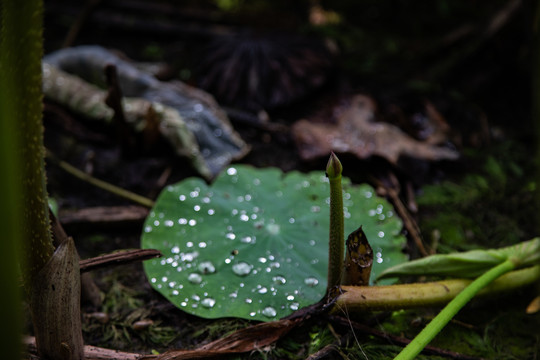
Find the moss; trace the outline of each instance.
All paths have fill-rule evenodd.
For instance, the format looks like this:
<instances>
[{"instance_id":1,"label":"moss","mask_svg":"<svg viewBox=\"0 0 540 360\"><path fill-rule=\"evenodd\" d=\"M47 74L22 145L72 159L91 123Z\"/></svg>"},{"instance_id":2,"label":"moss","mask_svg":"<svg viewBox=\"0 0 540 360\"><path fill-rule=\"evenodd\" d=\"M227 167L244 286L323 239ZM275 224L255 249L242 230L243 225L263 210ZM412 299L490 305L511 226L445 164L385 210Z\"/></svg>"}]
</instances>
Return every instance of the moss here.
<instances>
[{"instance_id":1,"label":"moss","mask_svg":"<svg viewBox=\"0 0 540 360\"><path fill-rule=\"evenodd\" d=\"M102 311L99 316L88 314L84 317L83 328L84 335L88 342L98 346L111 347L121 350L131 351L135 348L140 348L144 351L148 352L154 347L165 349L179 336L179 332L173 327L163 325L160 320L152 321L155 316L153 309L144 305L142 294L129 287L124 286L116 274L106 277L102 280L108 288L103 300ZM134 325L140 321L149 321L149 325L138 328Z\"/></svg>"},{"instance_id":2,"label":"moss","mask_svg":"<svg viewBox=\"0 0 540 360\"><path fill-rule=\"evenodd\" d=\"M440 236L439 252L447 252L482 247L499 247L513 244L525 238L535 236L534 229L531 223L531 213L536 210L532 195L534 189L526 175L530 171L532 159L528 156L524 147L515 143L496 144L490 151L470 153L472 172L452 181L448 180L438 184L425 186L418 198L418 203L422 210L420 225L424 234Z\"/></svg>"},{"instance_id":3,"label":"moss","mask_svg":"<svg viewBox=\"0 0 540 360\"><path fill-rule=\"evenodd\" d=\"M430 345L458 353L480 358L493 359L505 359L509 360L534 358L535 353L540 350L540 345L538 341L537 327L540 320L540 313L530 315L525 313L524 308L535 292L525 289L516 293L495 299L474 301L458 315L456 319L446 326ZM405 310L393 312L390 316L380 323L380 329L392 335L405 337L411 339L427 324L436 313L436 308L435 310ZM387 341L378 339L371 339L362 343L362 349L370 359L391 359L402 349L398 346L390 346ZM437 359L440 357L423 355L419 359ZM354 353L359 350L350 348L349 351Z\"/></svg>"}]
</instances>

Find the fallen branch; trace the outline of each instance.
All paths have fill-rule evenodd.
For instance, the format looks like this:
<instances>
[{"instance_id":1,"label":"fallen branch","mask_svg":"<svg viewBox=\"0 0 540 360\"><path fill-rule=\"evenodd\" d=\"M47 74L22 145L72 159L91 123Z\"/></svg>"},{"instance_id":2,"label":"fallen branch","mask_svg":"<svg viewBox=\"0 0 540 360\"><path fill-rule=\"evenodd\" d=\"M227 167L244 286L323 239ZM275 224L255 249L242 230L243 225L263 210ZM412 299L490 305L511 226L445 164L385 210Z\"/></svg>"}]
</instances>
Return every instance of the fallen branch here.
<instances>
[{"instance_id":1,"label":"fallen branch","mask_svg":"<svg viewBox=\"0 0 540 360\"><path fill-rule=\"evenodd\" d=\"M80 269L81 273L93 270L97 268L113 265L118 265L137 261L141 261L163 256L160 251L153 249L135 249L133 250L126 250L100 256L80 261Z\"/></svg>"},{"instance_id":2,"label":"fallen branch","mask_svg":"<svg viewBox=\"0 0 540 360\"><path fill-rule=\"evenodd\" d=\"M84 208L75 210L60 210L59 217L62 223L65 227L74 226L78 228L82 225L89 225L93 228L105 226L122 226L142 224L148 214L148 210L146 207L130 205L128 206L104 206Z\"/></svg>"},{"instance_id":3,"label":"fallen branch","mask_svg":"<svg viewBox=\"0 0 540 360\"><path fill-rule=\"evenodd\" d=\"M84 346L84 360L136 360L144 358L145 355L141 354L124 352L116 350L108 349L88 345ZM36 355L37 353L36 345L35 341L35 337L27 336L23 338L23 343L26 347L31 359L42 359Z\"/></svg>"}]
</instances>

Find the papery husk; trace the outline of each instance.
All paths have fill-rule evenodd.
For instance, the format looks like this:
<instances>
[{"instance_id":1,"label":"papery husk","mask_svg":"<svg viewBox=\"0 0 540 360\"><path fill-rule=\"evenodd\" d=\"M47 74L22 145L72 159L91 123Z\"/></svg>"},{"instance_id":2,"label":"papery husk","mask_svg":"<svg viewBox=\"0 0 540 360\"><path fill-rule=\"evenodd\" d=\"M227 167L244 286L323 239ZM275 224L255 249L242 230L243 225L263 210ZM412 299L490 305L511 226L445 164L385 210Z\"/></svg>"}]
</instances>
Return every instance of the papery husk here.
<instances>
[{"instance_id":1,"label":"papery husk","mask_svg":"<svg viewBox=\"0 0 540 360\"><path fill-rule=\"evenodd\" d=\"M369 285L369 280L373 263L373 252L364 232L361 227L348 236L346 243L346 254L345 258L342 285L354 285L356 286Z\"/></svg>"},{"instance_id":2,"label":"papery husk","mask_svg":"<svg viewBox=\"0 0 540 360\"><path fill-rule=\"evenodd\" d=\"M34 279L31 285L30 297L32 316L37 343L38 352L41 357L56 360L78 360L84 358L84 352L81 323L80 306L80 296L81 290L79 264L79 258L72 238L70 237L58 247L49 261L41 270Z\"/></svg>"}]
</instances>

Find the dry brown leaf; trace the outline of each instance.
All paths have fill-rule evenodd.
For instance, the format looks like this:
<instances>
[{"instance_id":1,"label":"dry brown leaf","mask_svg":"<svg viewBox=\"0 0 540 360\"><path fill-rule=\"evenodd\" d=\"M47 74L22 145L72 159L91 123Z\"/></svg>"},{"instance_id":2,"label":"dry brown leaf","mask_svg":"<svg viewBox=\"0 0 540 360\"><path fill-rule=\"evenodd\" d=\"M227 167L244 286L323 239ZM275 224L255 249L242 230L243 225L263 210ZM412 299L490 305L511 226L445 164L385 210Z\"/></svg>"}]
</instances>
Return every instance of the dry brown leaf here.
<instances>
[{"instance_id":1,"label":"dry brown leaf","mask_svg":"<svg viewBox=\"0 0 540 360\"><path fill-rule=\"evenodd\" d=\"M346 242L346 256L345 258L342 285L348 285L365 286L369 285L369 280L373 262L373 252L371 247L361 225L360 227L349 235Z\"/></svg>"},{"instance_id":2,"label":"dry brown leaf","mask_svg":"<svg viewBox=\"0 0 540 360\"><path fill-rule=\"evenodd\" d=\"M387 123L375 121L376 105L373 99L364 95L357 95L352 98L350 105L339 117L336 124L332 123L313 123L306 120L299 120L293 127L293 134L299 149L300 155L305 161L328 155L332 151L340 153L352 153L362 160L372 156L379 156L385 158L392 164L396 164L402 155L431 161L442 160L452 160L458 158L458 153L453 150L418 141L403 132L397 127Z\"/></svg>"},{"instance_id":3,"label":"dry brown leaf","mask_svg":"<svg viewBox=\"0 0 540 360\"><path fill-rule=\"evenodd\" d=\"M298 318L293 320L282 320L259 324L242 329L226 337L217 340L193 350L171 350L154 358L156 360L175 360L198 359L206 359L230 354L248 352L263 348L277 341L299 323L304 319Z\"/></svg>"}]
</instances>

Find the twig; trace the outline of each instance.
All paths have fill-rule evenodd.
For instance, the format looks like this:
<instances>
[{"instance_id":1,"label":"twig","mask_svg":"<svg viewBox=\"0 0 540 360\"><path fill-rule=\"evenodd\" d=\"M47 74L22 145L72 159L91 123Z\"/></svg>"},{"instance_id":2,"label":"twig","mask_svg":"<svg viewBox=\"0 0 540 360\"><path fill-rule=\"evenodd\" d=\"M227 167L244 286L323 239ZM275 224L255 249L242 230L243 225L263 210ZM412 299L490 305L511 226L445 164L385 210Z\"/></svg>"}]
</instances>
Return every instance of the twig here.
<instances>
[{"instance_id":1,"label":"twig","mask_svg":"<svg viewBox=\"0 0 540 360\"><path fill-rule=\"evenodd\" d=\"M405 228L417 247L422 256L428 256L429 254L424 245L422 239L420 231L418 226L401 200L397 191L393 188L384 184L383 182L378 179L374 178L377 187L378 193L381 193L389 198L393 205L400 218L402 219L404 228Z\"/></svg>"},{"instance_id":2,"label":"twig","mask_svg":"<svg viewBox=\"0 0 540 360\"><path fill-rule=\"evenodd\" d=\"M84 348L84 360L136 360L144 358L146 355L142 354L132 353L125 352L87 345ZM23 338L23 344L27 347L29 354L32 359L42 359L36 355L37 351L34 337L27 336Z\"/></svg>"},{"instance_id":3,"label":"twig","mask_svg":"<svg viewBox=\"0 0 540 360\"><path fill-rule=\"evenodd\" d=\"M116 186L91 176L78 169L66 162L59 159L49 151L47 150L46 158L68 173L74 176L95 186L144 206L151 208L154 206L154 201L142 196Z\"/></svg>"},{"instance_id":4,"label":"twig","mask_svg":"<svg viewBox=\"0 0 540 360\"><path fill-rule=\"evenodd\" d=\"M145 207L133 205L129 205L127 206L102 206L85 208L74 210L68 210L60 211L59 216L62 223L65 227L91 225L93 228L107 226L117 226L138 225L142 223L148 214L149 210Z\"/></svg>"},{"instance_id":5,"label":"twig","mask_svg":"<svg viewBox=\"0 0 540 360\"><path fill-rule=\"evenodd\" d=\"M118 265L137 261L141 261L162 256L160 251L153 249L136 249L132 250L126 250L100 256L88 259L81 260L79 264L81 273L93 270L97 268L113 265Z\"/></svg>"}]
</instances>

